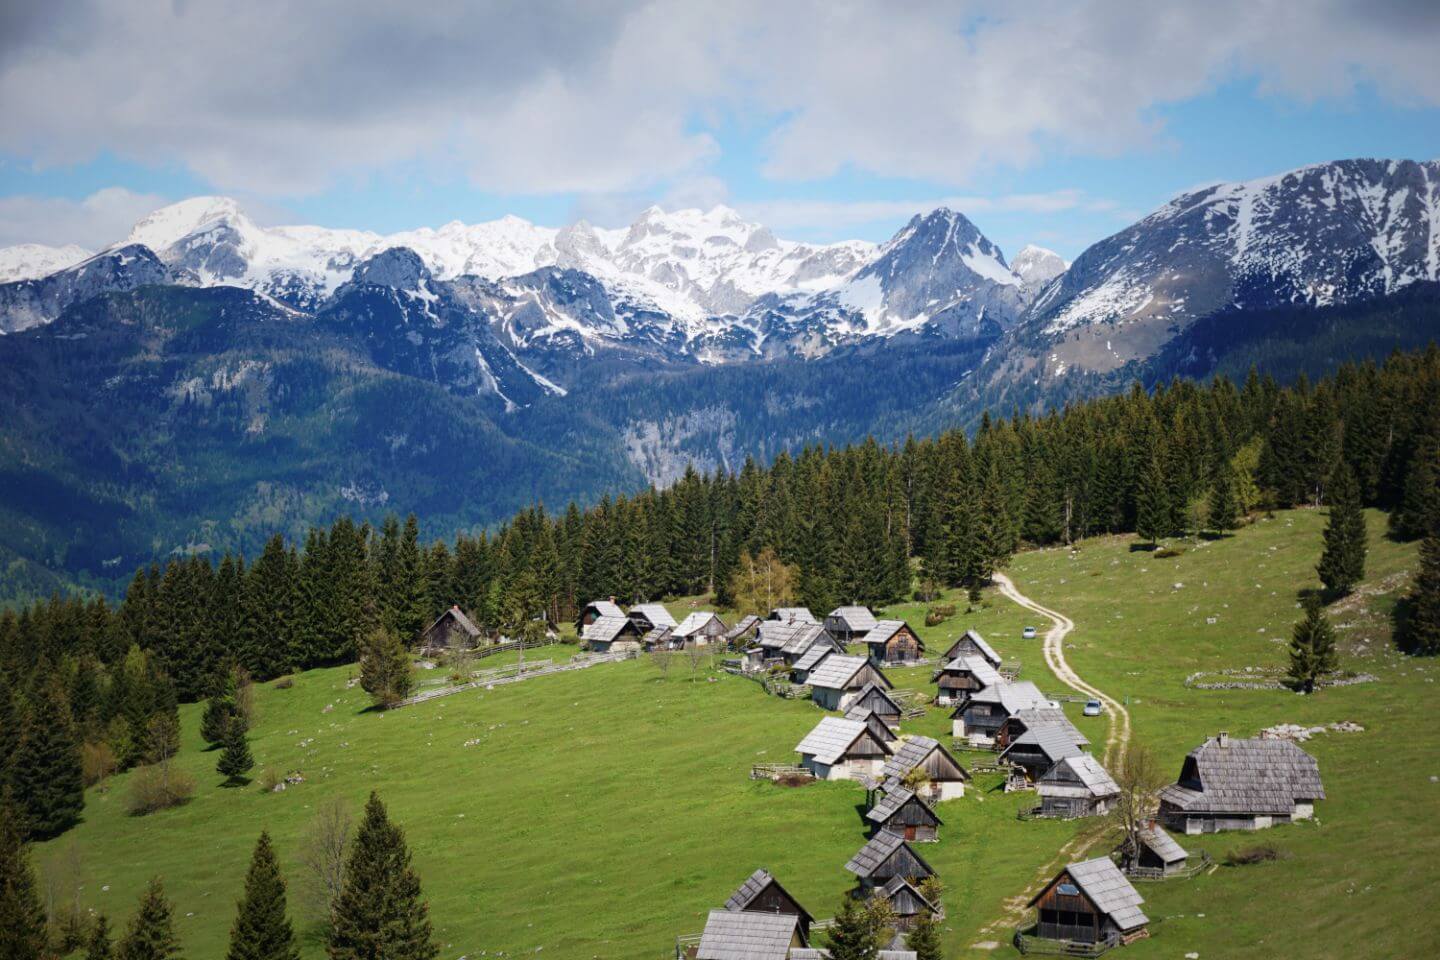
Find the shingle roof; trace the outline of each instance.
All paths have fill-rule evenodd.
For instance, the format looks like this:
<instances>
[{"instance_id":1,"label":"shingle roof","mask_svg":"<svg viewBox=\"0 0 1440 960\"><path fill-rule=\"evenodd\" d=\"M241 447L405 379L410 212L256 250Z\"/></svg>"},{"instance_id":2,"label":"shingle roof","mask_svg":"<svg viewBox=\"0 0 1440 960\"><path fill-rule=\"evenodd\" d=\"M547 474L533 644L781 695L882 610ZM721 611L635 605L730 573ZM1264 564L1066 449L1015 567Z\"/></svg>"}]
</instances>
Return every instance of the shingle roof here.
<instances>
[{"instance_id":1,"label":"shingle roof","mask_svg":"<svg viewBox=\"0 0 1440 960\"><path fill-rule=\"evenodd\" d=\"M1122 931L1128 931L1148 923L1148 919L1138 906L1145 901L1126 878L1113 861L1105 856L1067 866L1065 870L1099 911L1109 916ZM1033 905L1049 889L1049 885L1029 903Z\"/></svg>"},{"instance_id":2,"label":"shingle roof","mask_svg":"<svg viewBox=\"0 0 1440 960\"><path fill-rule=\"evenodd\" d=\"M940 673L968 671L985 687L995 686L1004 682L1002 677L991 663L983 657L971 654L957 657L947 663L936 675L937 680Z\"/></svg>"},{"instance_id":3,"label":"shingle roof","mask_svg":"<svg viewBox=\"0 0 1440 960\"><path fill-rule=\"evenodd\" d=\"M827 618L836 618L842 621L851 633L864 633L873 629L877 622L873 614L866 606L841 606L830 612Z\"/></svg>"},{"instance_id":4,"label":"shingle roof","mask_svg":"<svg viewBox=\"0 0 1440 960\"><path fill-rule=\"evenodd\" d=\"M816 670L812 672L807 681L810 686L831 689L846 689L859 671L869 663L868 657L835 654L825 659Z\"/></svg>"},{"instance_id":5,"label":"shingle roof","mask_svg":"<svg viewBox=\"0 0 1440 960\"><path fill-rule=\"evenodd\" d=\"M1169 834L1157 825L1152 823L1142 829L1139 833L1139 840L1166 863L1171 863L1187 859L1189 855Z\"/></svg>"},{"instance_id":6,"label":"shingle roof","mask_svg":"<svg viewBox=\"0 0 1440 960\"><path fill-rule=\"evenodd\" d=\"M712 612L703 612L697 611L689 614L674 630L674 634L678 637L687 637L701 630L712 620L719 622L723 631L725 624Z\"/></svg>"},{"instance_id":7,"label":"shingle roof","mask_svg":"<svg viewBox=\"0 0 1440 960\"><path fill-rule=\"evenodd\" d=\"M845 869L862 878L870 877L878 869L901 847L906 847L915 859L933 873L933 869L913 848L909 848L905 840L896 834L881 831L873 837L845 864Z\"/></svg>"},{"instance_id":8,"label":"shingle roof","mask_svg":"<svg viewBox=\"0 0 1440 960\"><path fill-rule=\"evenodd\" d=\"M587 606L587 608L594 608L600 617L613 616L625 616L624 612L615 602L608 600L593 600Z\"/></svg>"},{"instance_id":9,"label":"shingle roof","mask_svg":"<svg viewBox=\"0 0 1440 960\"><path fill-rule=\"evenodd\" d=\"M629 612L632 617L638 614L643 616L653 627L676 626L677 622L673 616L661 603L646 603L632 606Z\"/></svg>"},{"instance_id":10,"label":"shingle roof","mask_svg":"<svg viewBox=\"0 0 1440 960\"><path fill-rule=\"evenodd\" d=\"M863 722L826 716L802 740L795 749L800 754L813 756L820 764L831 765L841 760L849 748L868 729Z\"/></svg>"},{"instance_id":11,"label":"shingle roof","mask_svg":"<svg viewBox=\"0 0 1440 960\"><path fill-rule=\"evenodd\" d=\"M859 690L856 696L857 701L870 698L873 694L877 694L884 699L891 709L890 714L899 718L903 712L898 703L885 687L872 680Z\"/></svg>"},{"instance_id":12,"label":"shingle roof","mask_svg":"<svg viewBox=\"0 0 1440 960\"><path fill-rule=\"evenodd\" d=\"M1040 726L1028 729L1012 741L1000 755L1001 759L1017 747L1034 746L1053 762L1068 757L1080 756L1083 752L1080 747L1063 728L1052 726Z\"/></svg>"},{"instance_id":13,"label":"shingle roof","mask_svg":"<svg viewBox=\"0 0 1440 960\"><path fill-rule=\"evenodd\" d=\"M865 819L881 825L886 822L909 801L913 799L924 807L935 819L939 823L944 823L924 799L917 797L910 789L901 786L886 791L881 798L865 815Z\"/></svg>"},{"instance_id":14,"label":"shingle roof","mask_svg":"<svg viewBox=\"0 0 1440 960\"><path fill-rule=\"evenodd\" d=\"M882 889L884 894L887 898L892 899L901 889L908 888L918 900L933 912L937 909L935 905L921 892L919 888L905 877L898 875L886 882Z\"/></svg>"},{"instance_id":15,"label":"shingle roof","mask_svg":"<svg viewBox=\"0 0 1440 960\"><path fill-rule=\"evenodd\" d=\"M780 648L780 652L784 655L795 656L801 655L813 645L821 641L821 637L827 637L821 624L796 624L793 632Z\"/></svg>"},{"instance_id":16,"label":"shingle roof","mask_svg":"<svg viewBox=\"0 0 1440 960\"><path fill-rule=\"evenodd\" d=\"M798 671L810 671L816 668L825 657L832 655L834 651L832 647L825 643L817 642L812 644L809 648L794 664L793 668Z\"/></svg>"},{"instance_id":17,"label":"shingle roof","mask_svg":"<svg viewBox=\"0 0 1440 960\"><path fill-rule=\"evenodd\" d=\"M760 618L754 615L747 615L725 633L724 637L727 642L732 642L752 629L756 628L761 621Z\"/></svg>"},{"instance_id":18,"label":"shingle roof","mask_svg":"<svg viewBox=\"0 0 1440 960\"><path fill-rule=\"evenodd\" d=\"M796 915L753 912L735 912L723 909L711 910L696 953L697 960L786 960L800 920Z\"/></svg>"},{"instance_id":19,"label":"shingle roof","mask_svg":"<svg viewBox=\"0 0 1440 960\"><path fill-rule=\"evenodd\" d=\"M481 632L458 606L452 606L433 621L426 629L427 633L447 617L453 617L458 625L471 637L478 637Z\"/></svg>"},{"instance_id":20,"label":"shingle roof","mask_svg":"<svg viewBox=\"0 0 1440 960\"><path fill-rule=\"evenodd\" d=\"M655 645L666 642L670 639L673 633L673 628L669 626L662 626L653 628L646 632L642 638L642 643L647 646Z\"/></svg>"},{"instance_id":21,"label":"shingle roof","mask_svg":"<svg viewBox=\"0 0 1440 960\"><path fill-rule=\"evenodd\" d=\"M996 651L985 640L981 634L973 629L968 629L949 647L952 649L963 640L970 639L983 655L993 663L998 665L1002 659Z\"/></svg>"},{"instance_id":22,"label":"shingle roof","mask_svg":"<svg viewBox=\"0 0 1440 960\"><path fill-rule=\"evenodd\" d=\"M1050 795L1058 796L1065 795L1063 791L1054 789L1061 784L1069 782L1078 782L1090 796L1101 798L1117 795L1121 790L1109 773L1093 755L1083 754L1062 758L1042 776L1037 789L1041 796Z\"/></svg>"},{"instance_id":23,"label":"shingle roof","mask_svg":"<svg viewBox=\"0 0 1440 960\"><path fill-rule=\"evenodd\" d=\"M818 622L810 610L806 607L778 607L771 610L768 618L775 621L784 622L801 622L814 623Z\"/></svg>"},{"instance_id":24,"label":"shingle roof","mask_svg":"<svg viewBox=\"0 0 1440 960\"><path fill-rule=\"evenodd\" d=\"M806 625L805 624L774 621L763 621L759 624L758 631L759 635L758 640L760 646L778 650Z\"/></svg>"},{"instance_id":25,"label":"shingle roof","mask_svg":"<svg viewBox=\"0 0 1440 960\"><path fill-rule=\"evenodd\" d=\"M864 643L871 644L887 642L901 630L909 627L903 620L879 620L871 630L860 641ZM923 641L919 642L920 649L924 649Z\"/></svg>"},{"instance_id":26,"label":"shingle roof","mask_svg":"<svg viewBox=\"0 0 1440 960\"><path fill-rule=\"evenodd\" d=\"M1290 741L1274 739L1228 739L1226 746L1221 747L1217 738L1211 738L1188 754L1186 768L1193 760L1200 784L1199 790L1176 784L1163 787L1160 798L1187 812L1264 814L1269 813L1291 813L1296 800L1325 799L1316 760Z\"/></svg>"},{"instance_id":27,"label":"shingle roof","mask_svg":"<svg viewBox=\"0 0 1440 960\"><path fill-rule=\"evenodd\" d=\"M757 870L740 885L726 901L725 908L733 912L745 910L764 890L773 885L781 890L801 911L806 920L814 920L811 916L767 870L762 868Z\"/></svg>"},{"instance_id":28,"label":"shingle roof","mask_svg":"<svg viewBox=\"0 0 1440 960\"><path fill-rule=\"evenodd\" d=\"M937 749L946 754L960 770L964 779L968 779L968 774L963 767L938 740L924 736L915 736L903 742L892 758L885 765L880 776L885 778L894 777L903 779L907 774L926 759L932 751Z\"/></svg>"},{"instance_id":29,"label":"shingle roof","mask_svg":"<svg viewBox=\"0 0 1440 960\"><path fill-rule=\"evenodd\" d=\"M585 641L602 642L612 642L628 626L632 626L631 622L625 615L621 614L616 616L601 616L584 628L581 639Z\"/></svg>"},{"instance_id":30,"label":"shingle roof","mask_svg":"<svg viewBox=\"0 0 1440 960\"><path fill-rule=\"evenodd\" d=\"M974 702L1000 704L1009 715L1031 707L1049 705L1041 691L1030 680L1029 681L1003 682L972 693L966 700Z\"/></svg>"},{"instance_id":31,"label":"shingle roof","mask_svg":"<svg viewBox=\"0 0 1440 960\"><path fill-rule=\"evenodd\" d=\"M1074 742L1083 747L1089 745L1089 739L1069 720L1061 709L1046 706L1026 708L1015 712L1011 717L1016 721L1020 722L1027 731L1046 726L1050 726L1063 730Z\"/></svg>"}]
</instances>

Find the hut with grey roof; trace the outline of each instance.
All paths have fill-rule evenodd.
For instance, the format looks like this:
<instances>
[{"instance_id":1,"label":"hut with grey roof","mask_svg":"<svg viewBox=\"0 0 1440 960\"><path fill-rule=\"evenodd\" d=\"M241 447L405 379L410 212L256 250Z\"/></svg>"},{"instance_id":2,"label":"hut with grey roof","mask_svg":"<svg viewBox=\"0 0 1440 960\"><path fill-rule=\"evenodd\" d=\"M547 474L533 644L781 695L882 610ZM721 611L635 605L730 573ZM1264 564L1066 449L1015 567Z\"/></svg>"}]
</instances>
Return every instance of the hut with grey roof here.
<instances>
[{"instance_id":1,"label":"hut with grey roof","mask_svg":"<svg viewBox=\"0 0 1440 960\"><path fill-rule=\"evenodd\" d=\"M892 685L879 668L866 657L835 654L825 658L809 675L807 681L812 691L812 699L824 709L844 711L866 686L873 683L891 689Z\"/></svg>"},{"instance_id":2,"label":"hut with grey roof","mask_svg":"<svg viewBox=\"0 0 1440 960\"><path fill-rule=\"evenodd\" d=\"M920 660L925 650L925 645L912 628L902 620L880 620L862 639L870 658L880 664L909 664Z\"/></svg>"},{"instance_id":3,"label":"hut with grey roof","mask_svg":"<svg viewBox=\"0 0 1440 960\"><path fill-rule=\"evenodd\" d=\"M815 623L819 622L807 607L778 607L771 610L766 619L786 623L796 622L809 623Z\"/></svg>"},{"instance_id":4,"label":"hut with grey roof","mask_svg":"<svg viewBox=\"0 0 1440 960\"><path fill-rule=\"evenodd\" d=\"M649 629L641 638L641 647L646 651L652 651L658 648L669 649L676 649L681 645L673 636L673 628L669 626L662 626Z\"/></svg>"},{"instance_id":5,"label":"hut with grey roof","mask_svg":"<svg viewBox=\"0 0 1440 960\"><path fill-rule=\"evenodd\" d=\"M779 656L788 664L795 664L813 647L820 645L835 652L844 653L843 649L839 647L819 624L795 624L779 649Z\"/></svg>"},{"instance_id":6,"label":"hut with grey roof","mask_svg":"<svg viewBox=\"0 0 1440 960\"><path fill-rule=\"evenodd\" d=\"M851 706L867 706L894 729L899 730L903 712L897 700L880 684L872 682L862 688L851 702Z\"/></svg>"},{"instance_id":7,"label":"hut with grey roof","mask_svg":"<svg viewBox=\"0 0 1440 960\"><path fill-rule=\"evenodd\" d=\"M469 649L477 645L483 636L482 631L456 606L452 606L421 632L419 645L422 651L427 652L448 651L458 649Z\"/></svg>"},{"instance_id":8,"label":"hut with grey roof","mask_svg":"<svg viewBox=\"0 0 1440 960\"><path fill-rule=\"evenodd\" d=\"M839 607L829 613L824 622L825 629L842 645L857 641L876 627L877 621L872 611L866 606L851 605Z\"/></svg>"},{"instance_id":9,"label":"hut with grey roof","mask_svg":"<svg viewBox=\"0 0 1440 960\"><path fill-rule=\"evenodd\" d=\"M907 787L898 784L885 791L865 815L866 821L878 832L888 832L897 834L907 841L920 842L932 842L938 840L938 829L943 822L936 812L919 796Z\"/></svg>"},{"instance_id":10,"label":"hut with grey roof","mask_svg":"<svg viewBox=\"0 0 1440 960\"><path fill-rule=\"evenodd\" d=\"M1047 818L1069 819L1107 814L1120 793L1120 788L1100 762L1093 755L1083 753L1060 759L1038 779L1036 789L1041 801L1038 815Z\"/></svg>"},{"instance_id":11,"label":"hut with grey roof","mask_svg":"<svg viewBox=\"0 0 1440 960\"><path fill-rule=\"evenodd\" d=\"M1314 802L1325 797L1316 760L1291 741L1276 739L1236 739L1223 732L1187 754L1178 782L1161 789L1159 819L1165 826L1180 833L1195 834L1237 829L1260 829L1313 816Z\"/></svg>"},{"instance_id":12,"label":"hut with grey roof","mask_svg":"<svg viewBox=\"0 0 1440 960\"><path fill-rule=\"evenodd\" d=\"M998 669L1002 663L1002 658L977 630L967 629L945 652L943 659L947 662L963 656L979 656L985 659L994 667Z\"/></svg>"},{"instance_id":13,"label":"hut with grey roof","mask_svg":"<svg viewBox=\"0 0 1440 960\"><path fill-rule=\"evenodd\" d=\"M936 702L942 705L950 705L962 701L966 695L1005 682L997 670L985 657L974 654L966 654L948 661L933 674L932 679L938 686Z\"/></svg>"},{"instance_id":14,"label":"hut with grey roof","mask_svg":"<svg viewBox=\"0 0 1440 960\"><path fill-rule=\"evenodd\" d=\"M726 631L723 639L728 646L738 648L755 639L758 634L758 629L761 619L752 614L746 616Z\"/></svg>"},{"instance_id":15,"label":"hut with grey roof","mask_svg":"<svg viewBox=\"0 0 1440 960\"><path fill-rule=\"evenodd\" d=\"M642 603L631 607L627 615L635 621L642 631L646 631L668 627L673 628L678 625L672 614L661 603Z\"/></svg>"},{"instance_id":16,"label":"hut with grey roof","mask_svg":"<svg viewBox=\"0 0 1440 960\"><path fill-rule=\"evenodd\" d=\"M1178 875L1186 872L1189 854L1161 827L1153 821L1141 828L1136 836L1138 851L1132 850L1128 841L1122 843L1118 851L1122 868L1128 875L1146 878L1164 878Z\"/></svg>"},{"instance_id":17,"label":"hut with grey roof","mask_svg":"<svg viewBox=\"0 0 1440 960\"><path fill-rule=\"evenodd\" d=\"M808 939L801 929L799 917L793 914L752 912L717 909L710 912L694 956L696 960L788 960L792 949L808 947Z\"/></svg>"},{"instance_id":18,"label":"hut with grey roof","mask_svg":"<svg viewBox=\"0 0 1440 960\"><path fill-rule=\"evenodd\" d=\"M957 738L968 738L974 743L987 745L993 743L996 734L1006 718L1024 709L1052 705L1031 681L1018 681L997 684L968 694L952 713L953 735Z\"/></svg>"},{"instance_id":19,"label":"hut with grey roof","mask_svg":"<svg viewBox=\"0 0 1440 960\"><path fill-rule=\"evenodd\" d=\"M874 707L861 703L857 701L850 706L844 715L846 719L864 723L876 736L892 746L898 741L898 732L875 711Z\"/></svg>"},{"instance_id":20,"label":"hut with grey roof","mask_svg":"<svg viewBox=\"0 0 1440 960\"><path fill-rule=\"evenodd\" d=\"M628 650L640 650L643 636L635 622L622 614L618 616L602 616L588 624L581 633L582 644L589 650L595 652L618 652Z\"/></svg>"},{"instance_id":21,"label":"hut with grey roof","mask_svg":"<svg viewBox=\"0 0 1440 960\"><path fill-rule=\"evenodd\" d=\"M609 616L614 617L625 617L624 611L615 603L615 598L611 597L607 600L592 600L583 608L577 621L577 631L583 633L584 629L601 617Z\"/></svg>"},{"instance_id":22,"label":"hut with grey roof","mask_svg":"<svg viewBox=\"0 0 1440 960\"><path fill-rule=\"evenodd\" d=\"M801 764L817 778L829 780L855 779L861 776L875 776L893 752L884 738L875 734L864 722L827 716L818 723L795 748L800 755Z\"/></svg>"},{"instance_id":23,"label":"hut with grey roof","mask_svg":"<svg viewBox=\"0 0 1440 960\"><path fill-rule=\"evenodd\" d=\"M929 901L917 884L902 876L895 876L874 891L873 896L882 898L890 904L894 917L894 927L900 931L909 930L921 916L930 915L939 918L944 916L939 904Z\"/></svg>"},{"instance_id":24,"label":"hut with grey roof","mask_svg":"<svg viewBox=\"0 0 1440 960\"><path fill-rule=\"evenodd\" d=\"M1007 747L1019 737L1028 731L1045 727L1052 727L1065 733L1075 744L1086 749L1090 744L1088 738L1070 721L1061 708L1048 706L1025 708L1006 718L1002 723L995 736L995 746L1000 749Z\"/></svg>"},{"instance_id":25,"label":"hut with grey roof","mask_svg":"<svg viewBox=\"0 0 1440 960\"><path fill-rule=\"evenodd\" d=\"M1035 781L1062 759L1083 755L1083 749L1072 740L1068 732L1063 727L1044 725L1030 728L1010 742L999 754L1000 761L1023 769L1028 780Z\"/></svg>"},{"instance_id":26,"label":"hut with grey roof","mask_svg":"<svg viewBox=\"0 0 1440 960\"><path fill-rule=\"evenodd\" d=\"M1067 866L1027 904L1038 909L1038 922L1032 934L1042 939L1083 944L1120 945L1148 936L1148 918L1140 909L1143 899L1115 864L1106 856Z\"/></svg>"},{"instance_id":27,"label":"hut with grey roof","mask_svg":"<svg viewBox=\"0 0 1440 960\"><path fill-rule=\"evenodd\" d=\"M915 736L903 741L880 773L883 778L896 778L902 782L915 783L914 790L930 802L943 801L963 796L966 782L970 780L969 773L943 744L933 738L922 736Z\"/></svg>"},{"instance_id":28,"label":"hut with grey roof","mask_svg":"<svg viewBox=\"0 0 1440 960\"><path fill-rule=\"evenodd\" d=\"M722 642L727 629L723 621L713 612L697 612L691 613L673 629L673 636L680 640L682 646L690 643L705 644Z\"/></svg>"},{"instance_id":29,"label":"hut with grey roof","mask_svg":"<svg viewBox=\"0 0 1440 960\"><path fill-rule=\"evenodd\" d=\"M726 901L725 909L734 912L743 912L792 915L798 917L801 934L807 938L814 918L766 869L758 869L739 886Z\"/></svg>"},{"instance_id":30,"label":"hut with grey roof","mask_svg":"<svg viewBox=\"0 0 1440 960\"><path fill-rule=\"evenodd\" d=\"M815 641L791 666L791 678L795 683L802 684L807 682L810 674L816 669L825 658L837 652L826 634L822 631L821 635L823 639Z\"/></svg>"},{"instance_id":31,"label":"hut with grey roof","mask_svg":"<svg viewBox=\"0 0 1440 960\"><path fill-rule=\"evenodd\" d=\"M880 832L871 838L845 865L845 869L855 874L859 880L861 891L867 893L882 886L895 876L902 876L917 882L934 874L934 870L910 845L903 837L891 832Z\"/></svg>"}]
</instances>

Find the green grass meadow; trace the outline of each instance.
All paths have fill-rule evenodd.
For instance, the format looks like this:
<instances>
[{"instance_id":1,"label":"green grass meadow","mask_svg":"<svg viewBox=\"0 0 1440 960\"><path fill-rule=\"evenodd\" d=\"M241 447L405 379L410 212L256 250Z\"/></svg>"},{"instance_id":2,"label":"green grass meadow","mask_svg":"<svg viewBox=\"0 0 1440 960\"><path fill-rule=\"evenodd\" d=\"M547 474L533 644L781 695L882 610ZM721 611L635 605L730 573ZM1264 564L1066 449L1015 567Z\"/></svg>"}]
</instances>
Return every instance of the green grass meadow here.
<instances>
[{"instance_id":1,"label":"green grass meadow","mask_svg":"<svg viewBox=\"0 0 1440 960\"><path fill-rule=\"evenodd\" d=\"M658 958L671 955L675 935L699 932L706 916L756 866L769 868L816 916L829 916L852 879L842 866L863 842L863 789L850 782L787 788L747 779L752 762L794 760L793 747L822 714L812 704L767 697L756 683L722 674L694 674L679 657L666 676L645 660L620 663L464 693L385 713L370 711L349 667L305 673L288 689L261 687L252 746L258 766L301 771L307 780L280 793L224 787L198 735L199 706L182 707L186 740L179 761L200 783L195 799L183 807L138 819L124 813L128 774L89 792L83 824L36 850L36 861L59 888L79 874L81 902L123 924L149 876L165 877L187 958L222 957L249 853L260 829L270 829L287 871L305 958L324 956L316 922L306 907L299 841L319 801L341 795L358 811L375 788L408 833L444 958L524 954L564 958ZM1384 517L1373 513L1369 577L1360 597L1338 604L1346 668L1374 673L1381 682L1328 689L1306 699L1284 691L1205 691L1182 684L1194 670L1282 666L1300 589L1313 586L1323 514L1292 510L1169 559L1131 550L1130 538L1109 538L1016 557L1009 570L1021 591L1077 621L1066 656L1083 677L1130 704L1136 738L1177 772L1184 752L1221 728L1243 737L1276 723L1359 722L1365 733L1326 733L1309 742L1329 791L1316 823L1203 839L1213 854L1261 841L1277 844L1289 858L1141 888L1156 924L1153 938L1125 949L1126 957L1424 957L1440 955L1440 925L1427 917L1425 890L1440 890L1440 797L1439 664L1400 658L1389 645L1389 614L1416 550L1383 539ZM921 848L947 885L947 942L951 956L1013 956L1006 933L995 951L971 950L980 933L1086 823L1019 822L1014 815L1033 795L1005 795L981 777L965 798L941 805L941 842ZM925 629L923 604L895 605L887 613L910 620L933 650L972 625L1045 690L1058 688L1023 625L1046 625L991 592L982 609ZM948 736L947 712L934 708L905 731ZM933 691L928 668L894 671L896 685ZM1103 742L1105 718L1081 718L1076 704L1067 708L1095 743ZM527 653L529 659L569 657L573 646Z\"/></svg>"}]
</instances>

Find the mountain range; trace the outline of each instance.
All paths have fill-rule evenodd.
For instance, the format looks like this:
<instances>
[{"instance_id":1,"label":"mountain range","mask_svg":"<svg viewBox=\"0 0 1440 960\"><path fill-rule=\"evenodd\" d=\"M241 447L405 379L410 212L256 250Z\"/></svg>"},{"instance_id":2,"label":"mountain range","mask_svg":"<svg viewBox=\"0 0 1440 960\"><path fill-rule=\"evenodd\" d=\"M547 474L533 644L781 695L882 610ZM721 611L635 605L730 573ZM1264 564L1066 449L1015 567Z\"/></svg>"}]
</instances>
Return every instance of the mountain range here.
<instances>
[{"instance_id":1,"label":"mountain range","mask_svg":"<svg viewBox=\"0 0 1440 960\"><path fill-rule=\"evenodd\" d=\"M784 241L730 209L645 211L626 229L540 227L516 218L388 235L305 226L259 227L229 198L195 198L156 211L103 251L25 245L0 250L0 399L0 560L28 590L74 579L101 581L142 558L192 550L254 549L257 538L345 510L369 516L393 509L423 513L434 534L491 523L535 499L553 504L675 479L689 465L728 468L805 443L887 438L974 420L983 409L1031 409L1178 373L1200 377L1252 361L1284 375L1434 338L1440 262L1440 161L1345 160L1187 192L1068 263L1050 251L1028 246L1010 260L961 212L941 208L915 217L885 244Z\"/></svg>"}]
</instances>

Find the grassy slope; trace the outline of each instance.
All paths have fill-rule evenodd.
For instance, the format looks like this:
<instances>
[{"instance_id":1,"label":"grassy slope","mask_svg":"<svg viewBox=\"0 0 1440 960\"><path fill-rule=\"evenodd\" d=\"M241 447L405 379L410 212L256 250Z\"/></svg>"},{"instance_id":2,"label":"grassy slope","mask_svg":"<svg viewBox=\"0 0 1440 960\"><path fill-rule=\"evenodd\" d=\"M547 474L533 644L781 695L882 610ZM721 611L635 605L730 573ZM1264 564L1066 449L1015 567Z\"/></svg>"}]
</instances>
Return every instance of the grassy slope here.
<instances>
[{"instance_id":1,"label":"grassy slope","mask_svg":"<svg viewBox=\"0 0 1440 960\"><path fill-rule=\"evenodd\" d=\"M253 747L259 764L303 769L308 782L277 795L219 787L212 754L199 752L197 708L183 708L187 740L182 760L202 785L188 806L141 820L123 816L124 777L89 797L85 824L39 851L41 862L59 862L74 845L85 874L84 902L115 917L128 916L144 878L162 873L177 904L177 923L190 957L221 956L253 837L268 826L295 886L301 877L297 841L319 798L339 794L358 806L371 786L378 788L411 839L445 957L536 951L552 957L659 957L675 934L699 931L704 918L754 866L767 866L819 915L829 915L850 878L842 866L862 841L858 786L824 783L792 791L745 779L750 762L793 759L791 748L820 716L810 704L766 698L755 684L731 677L693 683L683 662L662 679L650 664L631 662L456 696L383 715L367 712L346 668L303 674L292 689L263 688ZM1286 828L1265 835L1295 854L1285 863L1222 870L1196 882L1144 887L1152 916L1171 916L1133 955L1245 956L1274 951L1281 934L1257 946L1272 921L1301 956L1421 956L1420 940L1437 935L1393 893L1439 882L1430 772L1440 773L1440 739L1423 719L1438 695L1425 668L1379 652L1364 662L1386 682L1328 691L1308 701L1284 693L1190 691L1180 681L1195 668L1281 663L1298 587L1311 583L1321 517L1296 511L1168 561L1129 551L1121 539L1089 542L1075 560L1064 550L1017 557L1011 572L1022 590L1076 618L1071 662L1106 691L1131 698L1136 732L1170 766L1207 733L1223 727L1242 735L1274 722L1359 721L1366 734L1330 734L1313 742L1332 799L1320 807L1321 825ZM922 848L948 884L948 942L961 952L1079 825L1015 821L1014 809L1033 798L992 792L986 784L942 808L942 842ZM920 632L934 646L974 624L1046 690L1056 685L1041 663L1038 641L1018 638L1032 616L998 598L976 613ZM1377 540L1372 548L1371 576L1384 579L1412 562L1413 550ZM943 712L935 711L908 729L941 735L949 728ZM1367 615L1356 629L1383 650L1384 622ZM928 671L895 671L900 685L928 688ZM1409 763L1389 765L1378 748L1393 741ZM921 605L900 605L889 612L923 623ZM1075 718L1099 742L1104 719ZM1227 837L1204 845L1217 852L1253 837ZM1403 830L1373 826L1374 817L1396 818ZM324 955L312 935L304 955ZM534 657L569 655L565 646Z\"/></svg>"}]
</instances>

